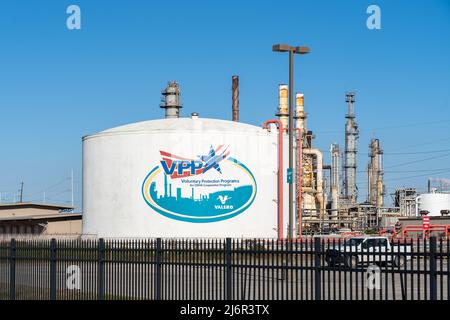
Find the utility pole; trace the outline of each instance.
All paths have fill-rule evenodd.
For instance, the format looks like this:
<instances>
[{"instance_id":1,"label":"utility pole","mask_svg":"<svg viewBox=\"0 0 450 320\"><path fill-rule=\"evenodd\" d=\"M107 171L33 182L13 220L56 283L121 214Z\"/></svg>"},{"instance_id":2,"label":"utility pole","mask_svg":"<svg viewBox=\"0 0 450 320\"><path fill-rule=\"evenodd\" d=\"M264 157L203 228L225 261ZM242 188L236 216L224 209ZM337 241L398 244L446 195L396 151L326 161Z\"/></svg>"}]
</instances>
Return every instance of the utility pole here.
<instances>
[{"instance_id":1,"label":"utility pole","mask_svg":"<svg viewBox=\"0 0 450 320\"><path fill-rule=\"evenodd\" d=\"M25 183L21 182L21 186L19 191L20 193L20 201L18 202L22 203L23 201L23 188L24 184Z\"/></svg>"},{"instance_id":2,"label":"utility pole","mask_svg":"<svg viewBox=\"0 0 450 320\"><path fill-rule=\"evenodd\" d=\"M73 168L71 171L71 198L72 214L74 210L73 206L74 208L74 199L73 184Z\"/></svg>"}]
</instances>

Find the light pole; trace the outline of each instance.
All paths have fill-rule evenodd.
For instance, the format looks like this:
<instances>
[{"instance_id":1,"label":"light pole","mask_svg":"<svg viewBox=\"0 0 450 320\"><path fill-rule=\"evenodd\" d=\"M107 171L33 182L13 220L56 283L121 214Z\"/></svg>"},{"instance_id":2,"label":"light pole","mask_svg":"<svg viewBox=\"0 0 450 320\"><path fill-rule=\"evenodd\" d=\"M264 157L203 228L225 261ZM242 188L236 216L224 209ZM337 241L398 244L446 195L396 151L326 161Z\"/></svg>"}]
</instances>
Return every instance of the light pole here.
<instances>
[{"instance_id":1,"label":"light pole","mask_svg":"<svg viewBox=\"0 0 450 320\"><path fill-rule=\"evenodd\" d=\"M289 142L289 165L288 172L292 175L293 167L293 101L293 80L293 58L294 54L306 54L310 52L310 50L308 47L300 46L292 46L284 44L277 44L272 47L273 52L289 52L289 116L288 126ZM289 181L289 220L288 239L293 239L293 204L294 192L293 181L292 177Z\"/></svg>"}]
</instances>

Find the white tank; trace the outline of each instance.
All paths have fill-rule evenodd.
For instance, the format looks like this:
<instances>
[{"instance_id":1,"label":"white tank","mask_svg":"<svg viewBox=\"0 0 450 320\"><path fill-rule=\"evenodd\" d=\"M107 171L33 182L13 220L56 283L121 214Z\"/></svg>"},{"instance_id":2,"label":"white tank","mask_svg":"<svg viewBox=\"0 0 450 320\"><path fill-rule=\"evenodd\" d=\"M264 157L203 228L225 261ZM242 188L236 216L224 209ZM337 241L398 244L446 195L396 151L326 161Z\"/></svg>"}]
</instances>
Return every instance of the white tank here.
<instances>
[{"instance_id":1,"label":"white tank","mask_svg":"<svg viewBox=\"0 0 450 320\"><path fill-rule=\"evenodd\" d=\"M277 237L277 131L268 132L256 126L230 121L196 118L175 118L140 122L111 129L83 138L83 234L107 237ZM284 234L286 237L288 217L287 183L284 184ZM285 148L283 176L286 183L287 148Z\"/></svg>"},{"instance_id":2,"label":"white tank","mask_svg":"<svg viewBox=\"0 0 450 320\"><path fill-rule=\"evenodd\" d=\"M450 193L426 193L422 194L416 198L417 204L418 209L417 214L423 210L430 211L429 216L441 216L440 210L450 210Z\"/></svg>"}]
</instances>

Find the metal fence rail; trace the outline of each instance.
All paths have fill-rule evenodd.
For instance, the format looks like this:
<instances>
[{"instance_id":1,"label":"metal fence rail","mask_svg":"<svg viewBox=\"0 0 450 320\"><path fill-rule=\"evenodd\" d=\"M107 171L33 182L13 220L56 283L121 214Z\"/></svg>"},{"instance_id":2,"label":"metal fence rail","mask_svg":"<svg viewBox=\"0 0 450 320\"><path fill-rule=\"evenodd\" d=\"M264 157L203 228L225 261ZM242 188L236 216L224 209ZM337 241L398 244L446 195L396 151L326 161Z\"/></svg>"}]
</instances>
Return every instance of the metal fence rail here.
<instances>
[{"instance_id":1,"label":"metal fence rail","mask_svg":"<svg viewBox=\"0 0 450 320\"><path fill-rule=\"evenodd\" d=\"M40 239L0 241L0 299L18 299L87 300L96 299L209 300L365 300L448 300L450 295L449 241L436 239L395 242L389 250L380 245L356 252L338 240L325 240L317 238L309 241L298 241L294 242L260 239L157 239L116 240L109 239L87 240L76 239L44 240Z\"/></svg>"}]
</instances>

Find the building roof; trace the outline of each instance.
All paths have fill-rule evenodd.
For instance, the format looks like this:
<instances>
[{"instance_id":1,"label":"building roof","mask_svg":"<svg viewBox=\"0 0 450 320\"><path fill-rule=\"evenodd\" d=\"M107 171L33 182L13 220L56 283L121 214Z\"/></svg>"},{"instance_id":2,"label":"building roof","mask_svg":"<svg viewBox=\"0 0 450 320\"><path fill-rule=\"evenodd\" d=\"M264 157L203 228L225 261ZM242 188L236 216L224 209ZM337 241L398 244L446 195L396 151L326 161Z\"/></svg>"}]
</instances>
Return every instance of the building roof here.
<instances>
[{"instance_id":1,"label":"building roof","mask_svg":"<svg viewBox=\"0 0 450 320\"><path fill-rule=\"evenodd\" d=\"M35 203L29 202L21 202L23 203L18 203L0 204L0 210L9 210L13 209L30 208L42 209L55 210L70 210L74 208L71 206L52 204Z\"/></svg>"},{"instance_id":2,"label":"building roof","mask_svg":"<svg viewBox=\"0 0 450 320\"><path fill-rule=\"evenodd\" d=\"M0 217L0 222L13 221L22 221L43 220L47 221L52 220L77 220L82 219L82 214L80 213L67 213L65 214L60 214L54 215L56 214L46 215L30 215L22 216L4 217Z\"/></svg>"}]
</instances>

